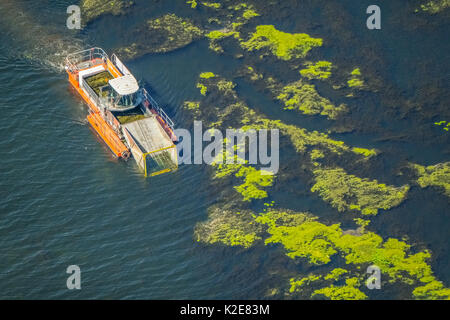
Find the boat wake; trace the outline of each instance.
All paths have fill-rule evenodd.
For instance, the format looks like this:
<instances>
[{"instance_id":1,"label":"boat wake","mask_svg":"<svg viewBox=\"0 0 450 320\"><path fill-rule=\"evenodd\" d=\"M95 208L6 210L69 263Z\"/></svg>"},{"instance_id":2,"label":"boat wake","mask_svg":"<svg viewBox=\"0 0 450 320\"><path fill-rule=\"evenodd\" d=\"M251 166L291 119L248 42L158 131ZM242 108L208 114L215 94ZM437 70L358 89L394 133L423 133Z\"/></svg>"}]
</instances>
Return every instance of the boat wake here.
<instances>
[{"instance_id":1,"label":"boat wake","mask_svg":"<svg viewBox=\"0 0 450 320\"><path fill-rule=\"evenodd\" d=\"M30 60L34 64L42 64L56 72L63 72L65 67L64 58L71 52L81 50L84 46L83 40L79 38L64 27L51 25L44 25L36 21L35 17L24 9L20 1L6 0L0 1L0 27L5 38L2 45L6 55L15 58ZM22 50L15 49L19 47Z\"/></svg>"}]
</instances>

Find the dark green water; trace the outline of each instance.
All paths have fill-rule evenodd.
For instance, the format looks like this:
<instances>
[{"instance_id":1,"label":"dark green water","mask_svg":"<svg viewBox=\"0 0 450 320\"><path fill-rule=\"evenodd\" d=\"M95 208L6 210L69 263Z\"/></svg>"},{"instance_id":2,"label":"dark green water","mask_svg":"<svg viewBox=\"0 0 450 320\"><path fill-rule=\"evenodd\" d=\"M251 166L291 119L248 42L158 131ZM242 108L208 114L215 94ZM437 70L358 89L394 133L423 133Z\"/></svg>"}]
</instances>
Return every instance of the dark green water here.
<instances>
[{"instance_id":1,"label":"dark green water","mask_svg":"<svg viewBox=\"0 0 450 320\"><path fill-rule=\"evenodd\" d=\"M129 15L118 17L104 16L78 34L65 30L66 8L72 1L5 1L0 2L0 124L2 157L0 163L0 298L62 298L231 299L264 298L267 290L276 284L279 267L293 268L279 250L258 246L249 250L200 245L193 240L193 231L196 224L206 219L206 209L216 201L216 195L209 187L210 180L207 166L181 166L176 173L145 179L132 161L125 163L115 160L85 122L86 107L69 86L61 66L62 58L75 47L101 46L107 50L120 44L120 33L125 27L168 12L188 17L191 12L183 1L139 1ZM448 135L432 126L432 121L449 120L448 103L449 58L448 23L407 28L401 21L401 1L380 1L386 23L376 34L365 29L365 9L370 2L339 1L333 5L335 17L345 17L342 23L329 23L331 9L303 12L300 5L288 13L283 9L270 20L260 21L290 32L306 32L328 40L323 56L337 64L360 65L380 76L398 101L398 108L387 107L385 94L366 93L353 101L352 121L359 125L368 124L368 129L332 136L349 144L380 149L384 152L367 176L398 185L406 182L396 175L402 162L407 161L428 165L449 160ZM163 55L147 55L126 64L136 77L150 86L154 95L181 128L190 126L180 106L184 100L200 99L196 83L199 72L210 71L232 79L243 63L229 56L219 56L210 51L204 39L182 49ZM442 194L413 187L405 204L373 217L371 228L384 237L409 237L412 241L430 249L433 255L432 267L437 276L446 286L450 285L448 241L449 220L448 199ZM253 107L275 118L310 129L325 130L331 123L317 117L293 116L274 106L274 102L242 79L236 79L238 93ZM324 217L330 217L330 208L315 195L287 190L281 190L270 195L282 206L297 210L310 210ZM82 269L82 291L69 291L66 287L66 267L74 263ZM422 107L437 115L424 117L418 112L402 112L407 99L424 103ZM440 87L441 101L426 103L428 85ZM379 140L384 137L400 134L407 137L401 140ZM299 181L296 190L309 189ZM339 31L347 34L340 42Z\"/></svg>"}]
</instances>

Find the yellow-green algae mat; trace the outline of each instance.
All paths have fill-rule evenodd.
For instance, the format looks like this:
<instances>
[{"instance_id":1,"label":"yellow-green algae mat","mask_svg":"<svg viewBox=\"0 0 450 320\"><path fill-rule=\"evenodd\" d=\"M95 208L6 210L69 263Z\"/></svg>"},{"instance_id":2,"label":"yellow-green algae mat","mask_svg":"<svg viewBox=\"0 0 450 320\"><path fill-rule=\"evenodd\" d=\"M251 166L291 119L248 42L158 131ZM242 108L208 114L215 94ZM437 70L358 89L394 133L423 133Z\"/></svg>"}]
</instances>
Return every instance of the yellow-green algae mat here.
<instances>
[{"instance_id":1,"label":"yellow-green algae mat","mask_svg":"<svg viewBox=\"0 0 450 320\"><path fill-rule=\"evenodd\" d=\"M268 198L268 190L274 183L276 176L265 175L241 158L234 164L218 164L214 166L213 180L231 179L240 183L233 183L235 192L241 195L240 201L234 195L209 209L208 220L198 224L195 230L195 237L198 242L248 248L260 243L281 245L288 257L294 260L325 267L326 272L313 273L303 276L291 277L286 295L296 297L325 297L331 299L367 299L364 291L367 266L374 264L380 267L383 273L389 277L388 282L402 284L411 289L412 297L419 299L449 299L450 291L434 275L429 264L431 254L428 250L416 251L411 250L411 245L402 240L391 238L383 239L380 235L367 230L368 220L355 219L356 228L352 230L343 230L339 223L329 224L320 222L318 217L308 212L299 212L278 208L274 202L265 203L266 209L261 213L242 208L242 203ZM353 154L365 159L373 155L368 149L348 146L321 133L313 132L277 121L268 119L252 110L240 99L232 86L223 87L223 83L231 82L210 72L204 72L199 78L199 84L207 89L207 95L223 96L228 105L218 108L218 99L213 106L203 101L189 101L185 103L186 110L192 111L193 118L205 120L210 128L231 127L244 129L278 128L282 134L290 138L294 148L301 155L309 155L311 162L304 169L312 171L314 184L310 191L317 193L339 211L359 211L363 216L377 214L380 209L388 210L406 199L409 186L392 186L349 174L341 168L327 167L321 163L331 153L336 155ZM425 176L444 170L439 166L420 171ZM337 267L326 267L340 260L344 262ZM351 201L344 200L349 193Z\"/></svg>"}]
</instances>

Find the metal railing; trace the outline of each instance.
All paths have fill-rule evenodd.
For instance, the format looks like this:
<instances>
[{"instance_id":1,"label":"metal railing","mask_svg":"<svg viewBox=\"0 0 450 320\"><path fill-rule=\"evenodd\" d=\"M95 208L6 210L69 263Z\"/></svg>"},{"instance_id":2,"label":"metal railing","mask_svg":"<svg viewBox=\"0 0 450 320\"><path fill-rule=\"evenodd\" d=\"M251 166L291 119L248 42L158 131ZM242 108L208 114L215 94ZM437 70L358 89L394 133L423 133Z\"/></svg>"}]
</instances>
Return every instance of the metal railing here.
<instances>
[{"instance_id":1,"label":"metal railing","mask_svg":"<svg viewBox=\"0 0 450 320\"><path fill-rule=\"evenodd\" d=\"M83 78L82 80L82 85L81 83L83 89L94 102L99 109L102 105L100 100L98 96L86 82Z\"/></svg>"},{"instance_id":2,"label":"metal railing","mask_svg":"<svg viewBox=\"0 0 450 320\"><path fill-rule=\"evenodd\" d=\"M85 62L90 62L92 63L89 67L106 62L108 58L108 56L103 49L96 47L84 50L76 52L69 54L66 58L66 66L70 72L76 72L85 67L79 65Z\"/></svg>"},{"instance_id":3,"label":"metal railing","mask_svg":"<svg viewBox=\"0 0 450 320\"><path fill-rule=\"evenodd\" d=\"M112 62L123 75L130 75L131 73L125 66L118 58L116 55L117 54L112 54L111 59Z\"/></svg>"},{"instance_id":4,"label":"metal railing","mask_svg":"<svg viewBox=\"0 0 450 320\"><path fill-rule=\"evenodd\" d=\"M170 118L158 104L147 91L144 87L143 89L142 87L141 92L143 94L144 98L148 100L153 108L154 108L161 117L169 126L173 131L174 129L174 124L172 120Z\"/></svg>"}]
</instances>

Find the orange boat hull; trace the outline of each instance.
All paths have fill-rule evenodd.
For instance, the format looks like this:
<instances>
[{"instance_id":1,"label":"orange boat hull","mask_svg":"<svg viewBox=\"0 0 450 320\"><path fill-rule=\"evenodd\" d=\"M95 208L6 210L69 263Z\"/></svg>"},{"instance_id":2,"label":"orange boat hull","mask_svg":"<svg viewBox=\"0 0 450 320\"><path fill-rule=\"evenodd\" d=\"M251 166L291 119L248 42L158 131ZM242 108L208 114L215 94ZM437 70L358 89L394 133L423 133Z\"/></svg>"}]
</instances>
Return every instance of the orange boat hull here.
<instances>
[{"instance_id":1,"label":"orange boat hull","mask_svg":"<svg viewBox=\"0 0 450 320\"><path fill-rule=\"evenodd\" d=\"M88 105L90 109L91 113L87 117L88 122L90 123L93 128L106 144L114 154L116 157L123 158L127 158L129 155L129 151L125 144L121 140L117 134L111 127L100 115L100 111L79 86L77 81L76 76L68 72L69 77L69 81L74 88Z\"/></svg>"}]
</instances>

